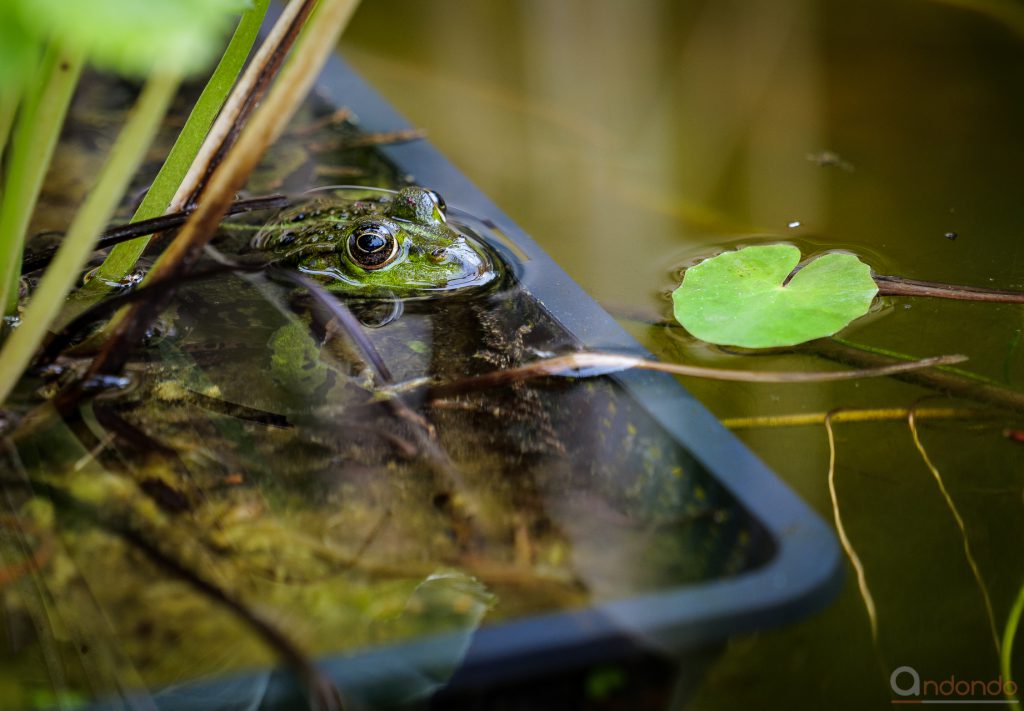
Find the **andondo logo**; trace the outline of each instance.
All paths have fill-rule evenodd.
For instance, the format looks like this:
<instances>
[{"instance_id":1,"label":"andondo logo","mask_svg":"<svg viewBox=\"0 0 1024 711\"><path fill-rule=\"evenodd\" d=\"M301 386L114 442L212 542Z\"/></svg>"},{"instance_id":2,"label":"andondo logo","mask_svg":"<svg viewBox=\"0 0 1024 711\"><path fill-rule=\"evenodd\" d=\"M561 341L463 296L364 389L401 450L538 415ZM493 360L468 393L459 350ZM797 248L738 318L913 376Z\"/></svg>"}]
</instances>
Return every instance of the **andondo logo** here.
<instances>
[{"instance_id":1,"label":"andondo logo","mask_svg":"<svg viewBox=\"0 0 1024 711\"><path fill-rule=\"evenodd\" d=\"M894 694L903 698L893 698L891 704L1019 704L1018 700L1011 698L1017 695L1018 685L1011 679L1004 680L1002 676L990 680L958 679L953 675L942 680L922 679L917 670L909 666L902 666L895 669L890 676L890 686Z\"/></svg>"}]
</instances>

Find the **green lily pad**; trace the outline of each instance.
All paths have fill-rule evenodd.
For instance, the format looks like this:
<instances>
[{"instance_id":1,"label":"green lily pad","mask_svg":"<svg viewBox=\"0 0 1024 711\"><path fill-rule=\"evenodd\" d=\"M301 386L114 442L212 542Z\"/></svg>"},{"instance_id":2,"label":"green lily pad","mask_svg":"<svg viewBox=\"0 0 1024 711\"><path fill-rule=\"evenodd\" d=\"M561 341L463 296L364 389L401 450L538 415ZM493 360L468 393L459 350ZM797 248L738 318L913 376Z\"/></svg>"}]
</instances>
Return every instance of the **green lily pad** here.
<instances>
[{"instance_id":1,"label":"green lily pad","mask_svg":"<svg viewBox=\"0 0 1024 711\"><path fill-rule=\"evenodd\" d=\"M850 253L828 253L809 262L785 283L801 258L799 249L792 245L779 244L747 247L708 259L687 270L681 284L672 294L675 318L695 337L715 344L757 348L787 346L834 334L868 311L877 289L869 267Z\"/></svg>"}]
</instances>

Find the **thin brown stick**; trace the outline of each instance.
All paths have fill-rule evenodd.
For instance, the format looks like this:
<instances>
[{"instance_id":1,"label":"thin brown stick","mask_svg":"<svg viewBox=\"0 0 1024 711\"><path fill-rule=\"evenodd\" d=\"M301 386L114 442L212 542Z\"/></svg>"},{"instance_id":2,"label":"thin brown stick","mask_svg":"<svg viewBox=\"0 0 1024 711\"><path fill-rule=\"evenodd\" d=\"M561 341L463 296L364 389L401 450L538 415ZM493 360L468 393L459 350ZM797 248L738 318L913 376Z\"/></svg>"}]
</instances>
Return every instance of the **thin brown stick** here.
<instances>
[{"instance_id":1,"label":"thin brown stick","mask_svg":"<svg viewBox=\"0 0 1024 711\"><path fill-rule=\"evenodd\" d=\"M907 296L930 297L958 300L1003 303L1024 303L1024 292L990 289L964 285L958 285L909 279L897 276L877 275L872 275L879 290L878 294L885 296Z\"/></svg>"},{"instance_id":2,"label":"thin brown stick","mask_svg":"<svg viewBox=\"0 0 1024 711\"><path fill-rule=\"evenodd\" d=\"M423 129L415 128L386 132L365 134L358 136L339 138L311 144L307 147L314 153L328 152L352 148L387 145L414 141L424 138L426 134Z\"/></svg>"},{"instance_id":3,"label":"thin brown stick","mask_svg":"<svg viewBox=\"0 0 1024 711\"><path fill-rule=\"evenodd\" d=\"M885 376L946 364L963 362L967 357L959 355L950 355L857 370L814 372L764 372L711 368L653 361L637 357L609 353L580 352L540 360L518 367L497 370L448 382L431 384L429 390L433 398L502 386L525 380L548 376L587 377L634 369L649 370L679 375L726 381L757 383L795 383L826 382ZM416 387L428 384L422 381L415 381L411 386Z\"/></svg>"},{"instance_id":4,"label":"thin brown stick","mask_svg":"<svg viewBox=\"0 0 1024 711\"><path fill-rule=\"evenodd\" d=\"M97 251L143 236L175 228L183 224L195 208L174 212L169 212L155 218L111 227L101 234L95 245ZM253 211L281 208L288 204L288 198L281 193L234 201L227 211L228 216ZM23 260L21 274L27 274L42 268L49 263L58 249L54 247L28 256Z\"/></svg>"}]
</instances>

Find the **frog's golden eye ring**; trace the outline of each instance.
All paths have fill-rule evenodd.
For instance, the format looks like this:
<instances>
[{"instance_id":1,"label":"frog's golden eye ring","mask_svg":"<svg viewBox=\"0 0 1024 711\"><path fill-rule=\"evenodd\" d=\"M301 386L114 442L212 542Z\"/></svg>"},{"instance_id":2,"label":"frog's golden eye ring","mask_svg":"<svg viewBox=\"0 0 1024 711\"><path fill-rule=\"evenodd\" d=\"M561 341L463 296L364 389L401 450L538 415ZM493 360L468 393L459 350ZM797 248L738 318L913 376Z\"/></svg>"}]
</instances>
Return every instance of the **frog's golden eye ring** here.
<instances>
[{"instance_id":1,"label":"frog's golden eye ring","mask_svg":"<svg viewBox=\"0 0 1024 711\"><path fill-rule=\"evenodd\" d=\"M347 251L350 258L357 266L370 271L380 269L393 262L400 252L395 228L383 222L371 222L358 225L349 236L347 243Z\"/></svg>"}]
</instances>

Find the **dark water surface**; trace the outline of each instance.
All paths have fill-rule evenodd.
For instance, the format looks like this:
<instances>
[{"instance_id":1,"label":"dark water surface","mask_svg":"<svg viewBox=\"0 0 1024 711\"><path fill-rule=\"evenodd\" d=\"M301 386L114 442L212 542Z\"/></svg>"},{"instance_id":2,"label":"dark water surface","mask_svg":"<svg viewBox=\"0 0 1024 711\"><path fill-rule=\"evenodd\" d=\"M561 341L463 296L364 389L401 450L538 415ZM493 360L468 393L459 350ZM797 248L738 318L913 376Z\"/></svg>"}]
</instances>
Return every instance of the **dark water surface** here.
<instances>
[{"instance_id":1,"label":"dark water surface","mask_svg":"<svg viewBox=\"0 0 1024 711\"><path fill-rule=\"evenodd\" d=\"M739 244L788 240L809 253L834 248L853 250L880 273L1006 289L1024 289L1020 185L1024 151L1024 5L1006 0L936 2L925 0L778 0L495 2L379 0L360 9L341 51L377 88L555 257L571 275L614 312L656 320L669 314L666 292L675 286L681 266ZM699 692L695 707L863 708L889 706L891 670L909 664L925 679L991 680L1000 675L992 625L1000 636L1024 581L1024 446L1004 435L1022 416L1003 413L992 418L919 421L920 440L964 523L967 540L993 611L991 622L956 520L904 421L836 425L836 485L845 531L862 559L879 618L875 642L852 573L841 600L815 618L791 627L733 640ZM963 368L1013 390L1024 386L1020 307L892 297L841 335L857 343L916 356L963 353L971 358ZM687 381L686 385L722 418L825 412L837 408L899 408L974 404L945 399L924 388L888 381L779 387ZM738 429L757 453L827 518L832 516L827 484L829 450L823 425ZM824 368L828 362L807 354L756 358L725 354L695 342L682 332L633 320L623 322L661 357L739 368ZM1013 664L1019 678L1024 660L1019 642Z\"/></svg>"}]
</instances>

